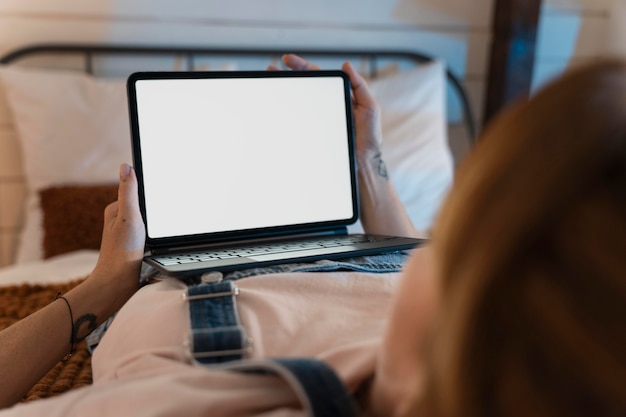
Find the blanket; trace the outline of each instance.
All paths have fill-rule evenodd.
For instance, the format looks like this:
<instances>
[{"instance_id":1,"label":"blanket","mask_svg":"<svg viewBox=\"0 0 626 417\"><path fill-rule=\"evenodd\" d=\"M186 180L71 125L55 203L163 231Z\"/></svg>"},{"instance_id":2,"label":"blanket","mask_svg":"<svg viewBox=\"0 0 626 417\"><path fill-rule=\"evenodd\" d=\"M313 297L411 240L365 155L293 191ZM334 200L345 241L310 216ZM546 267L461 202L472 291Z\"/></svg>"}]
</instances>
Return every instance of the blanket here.
<instances>
[{"instance_id":1,"label":"blanket","mask_svg":"<svg viewBox=\"0 0 626 417\"><path fill-rule=\"evenodd\" d=\"M0 330L4 329L42 308L54 300L58 292L65 293L78 284L80 280L64 284L30 285L25 284L0 287ZM56 365L36 384L29 391L22 401L28 401L55 396L71 389L91 384L92 380L91 358L84 341L77 345L74 355L67 362L60 362Z\"/></svg>"}]
</instances>

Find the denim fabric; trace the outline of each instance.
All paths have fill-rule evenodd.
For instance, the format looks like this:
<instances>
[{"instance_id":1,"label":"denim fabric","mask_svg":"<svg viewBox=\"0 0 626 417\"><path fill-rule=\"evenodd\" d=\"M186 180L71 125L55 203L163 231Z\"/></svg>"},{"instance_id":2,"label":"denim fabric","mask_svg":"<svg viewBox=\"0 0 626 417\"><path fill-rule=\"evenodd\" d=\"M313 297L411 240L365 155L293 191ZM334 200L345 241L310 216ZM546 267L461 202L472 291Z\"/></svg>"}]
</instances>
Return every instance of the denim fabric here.
<instances>
[{"instance_id":1,"label":"denim fabric","mask_svg":"<svg viewBox=\"0 0 626 417\"><path fill-rule=\"evenodd\" d=\"M224 279L232 279L234 280L257 275L276 273L303 272L324 272L347 271L371 273L387 273L400 271L408 258L409 253L405 251L397 251L378 255L353 257L339 260L323 260L305 263L297 263L277 265L267 267L250 269L235 271L225 274Z\"/></svg>"},{"instance_id":2,"label":"denim fabric","mask_svg":"<svg viewBox=\"0 0 626 417\"><path fill-rule=\"evenodd\" d=\"M294 358L282 359L272 360L287 370L298 382L308 398L312 412L315 417L348 417L356 415L356 405L343 383L332 369L322 361L310 358Z\"/></svg>"},{"instance_id":3,"label":"denim fabric","mask_svg":"<svg viewBox=\"0 0 626 417\"><path fill-rule=\"evenodd\" d=\"M89 354L93 354L94 350L96 349L102 338L112 323L117 313L110 317L104 322L90 333L85 339L87 347Z\"/></svg>"},{"instance_id":4,"label":"denim fabric","mask_svg":"<svg viewBox=\"0 0 626 417\"><path fill-rule=\"evenodd\" d=\"M251 374L276 375L282 378L294 389L304 407L310 410L312 417L352 417L357 415L357 405L347 388L332 368L322 361L314 358L306 358L294 357L292 358L279 358L260 360L239 361L224 365L222 369L226 369L231 371Z\"/></svg>"},{"instance_id":5,"label":"denim fabric","mask_svg":"<svg viewBox=\"0 0 626 417\"><path fill-rule=\"evenodd\" d=\"M224 281L210 284L202 284L189 287L186 296L189 306L191 328L192 354L197 361L203 364L212 364L241 359L247 347L248 341L244 328L240 326L235 302L235 298L238 293L238 289L233 281Z\"/></svg>"}]
</instances>

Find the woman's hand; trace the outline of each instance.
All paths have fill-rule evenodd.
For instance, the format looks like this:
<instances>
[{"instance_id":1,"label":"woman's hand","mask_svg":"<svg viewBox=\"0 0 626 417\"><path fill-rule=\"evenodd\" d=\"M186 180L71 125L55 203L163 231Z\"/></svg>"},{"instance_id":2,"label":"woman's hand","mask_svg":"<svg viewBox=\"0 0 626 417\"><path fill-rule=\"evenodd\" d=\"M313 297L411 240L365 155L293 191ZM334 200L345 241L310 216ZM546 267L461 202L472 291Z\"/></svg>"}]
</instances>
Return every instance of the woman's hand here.
<instances>
[{"instance_id":1,"label":"woman's hand","mask_svg":"<svg viewBox=\"0 0 626 417\"><path fill-rule=\"evenodd\" d=\"M120 289L120 297L125 298L117 308L121 306L138 288L141 263L144 254L145 238L145 228L139 208L137 179L134 171L128 164L121 164L119 178L118 200L105 208L105 218L99 259L90 279L101 280L106 283L110 282Z\"/></svg>"},{"instance_id":2,"label":"woman's hand","mask_svg":"<svg viewBox=\"0 0 626 417\"><path fill-rule=\"evenodd\" d=\"M345 62L341 69L348 74L352 89L352 98L353 114L355 126L357 158L361 161L375 157L380 158L380 149L382 138L380 115L380 109L377 103L372 96L363 77L354 69L350 62ZM286 54L281 58L286 67L292 70L320 70L319 66L312 63L303 58L293 54ZM279 70L280 68L272 65L267 68L270 70Z\"/></svg>"}]
</instances>

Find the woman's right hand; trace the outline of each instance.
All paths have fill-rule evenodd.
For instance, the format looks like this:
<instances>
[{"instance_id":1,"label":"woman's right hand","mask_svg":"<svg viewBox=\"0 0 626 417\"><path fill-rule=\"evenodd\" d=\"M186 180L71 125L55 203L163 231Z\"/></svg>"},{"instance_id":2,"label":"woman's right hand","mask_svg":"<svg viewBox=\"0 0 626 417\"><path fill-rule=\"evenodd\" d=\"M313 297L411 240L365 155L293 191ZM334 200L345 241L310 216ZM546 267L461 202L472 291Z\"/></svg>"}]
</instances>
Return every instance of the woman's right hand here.
<instances>
[{"instance_id":1,"label":"woman's right hand","mask_svg":"<svg viewBox=\"0 0 626 417\"><path fill-rule=\"evenodd\" d=\"M352 97L353 115L355 126L357 159L361 162L380 157L380 151L382 138L382 134L380 116L380 109L370 92L366 82L362 76L354 69L350 62L345 62L341 69L349 75L352 91ZM286 54L281 58L286 67L292 70L319 70L320 67L299 56L292 54ZM276 66L269 66L268 70L279 70L280 68Z\"/></svg>"}]
</instances>

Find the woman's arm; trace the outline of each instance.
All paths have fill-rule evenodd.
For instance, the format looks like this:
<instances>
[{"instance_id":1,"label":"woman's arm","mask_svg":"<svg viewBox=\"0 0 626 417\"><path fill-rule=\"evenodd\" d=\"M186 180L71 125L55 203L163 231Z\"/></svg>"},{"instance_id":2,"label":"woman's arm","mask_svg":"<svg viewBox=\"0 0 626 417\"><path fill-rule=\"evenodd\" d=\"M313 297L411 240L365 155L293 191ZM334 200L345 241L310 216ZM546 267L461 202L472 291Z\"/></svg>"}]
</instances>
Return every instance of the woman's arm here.
<instances>
[{"instance_id":1,"label":"woman's arm","mask_svg":"<svg viewBox=\"0 0 626 417\"><path fill-rule=\"evenodd\" d=\"M110 204L105 211L105 219L100 256L96 266L88 278L69 292L63 295L67 303L62 299L53 300L49 305L0 332L0 408L7 407L19 401L38 380L61 359L65 357L76 343L86 337L88 333L119 309L138 288L140 268L144 250L145 232L137 201L137 184L134 172L127 164L120 166L120 183L117 202Z\"/></svg>"},{"instance_id":2,"label":"woman's arm","mask_svg":"<svg viewBox=\"0 0 626 417\"><path fill-rule=\"evenodd\" d=\"M413 237L427 237L415 229L404 207L388 174L382 154L378 152L373 152L358 156L358 163L359 169L358 173L360 204L360 219L365 231L370 234L391 235Z\"/></svg>"},{"instance_id":3,"label":"woman's arm","mask_svg":"<svg viewBox=\"0 0 626 417\"><path fill-rule=\"evenodd\" d=\"M365 81L352 66L348 61L342 67L343 71L347 73L350 79L353 93L353 112L356 136L356 147L360 201L361 221L365 231L374 234L421 237L420 233L416 230L411 222L391 180L388 175L381 151L382 132L380 125L380 109L370 92ZM317 70L319 67L298 56L289 54L282 58L286 66L294 70Z\"/></svg>"}]
</instances>

